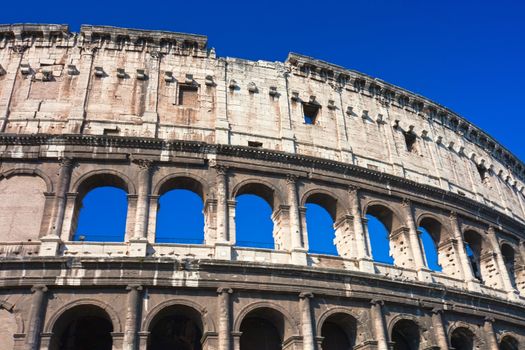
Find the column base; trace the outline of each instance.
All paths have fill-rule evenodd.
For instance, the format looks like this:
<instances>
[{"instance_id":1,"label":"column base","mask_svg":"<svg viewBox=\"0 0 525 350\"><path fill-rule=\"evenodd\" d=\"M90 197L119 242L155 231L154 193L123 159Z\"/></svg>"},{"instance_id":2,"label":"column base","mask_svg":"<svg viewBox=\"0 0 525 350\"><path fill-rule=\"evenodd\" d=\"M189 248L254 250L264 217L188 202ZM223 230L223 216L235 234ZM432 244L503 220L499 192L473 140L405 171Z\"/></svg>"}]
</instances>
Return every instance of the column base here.
<instances>
[{"instance_id":1,"label":"column base","mask_svg":"<svg viewBox=\"0 0 525 350\"><path fill-rule=\"evenodd\" d=\"M374 262L371 260L367 258L363 258L359 260L359 269L361 272L370 273L372 274L375 273L375 269Z\"/></svg>"},{"instance_id":2,"label":"column base","mask_svg":"<svg viewBox=\"0 0 525 350\"><path fill-rule=\"evenodd\" d=\"M230 243L228 242L216 242L215 245L215 258L221 260L232 260L232 247Z\"/></svg>"},{"instance_id":3,"label":"column base","mask_svg":"<svg viewBox=\"0 0 525 350\"><path fill-rule=\"evenodd\" d=\"M430 270L426 269L427 268L422 268L417 271L418 280L427 283L431 283L433 282L433 278Z\"/></svg>"},{"instance_id":4,"label":"column base","mask_svg":"<svg viewBox=\"0 0 525 350\"><path fill-rule=\"evenodd\" d=\"M129 250L129 256L132 257L146 257L149 243L147 239L145 238L134 238L129 240L130 247Z\"/></svg>"},{"instance_id":5,"label":"column base","mask_svg":"<svg viewBox=\"0 0 525 350\"><path fill-rule=\"evenodd\" d=\"M482 293L481 292L481 285L479 281L477 280L469 280L471 281L466 281L466 285L468 290L472 292Z\"/></svg>"},{"instance_id":6,"label":"column base","mask_svg":"<svg viewBox=\"0 0 525 350\"><path fill-rule=\"evenodd\" d=\"M308 264L307 257L307 251L303 249L293 249L291 252L291 263L297 265L302 265L306 266Z\"/></svg>"},{"instance_id":7,"label":"column base","mask_svg":"<svg viewBox=\"0 0 525 350\"><path fill-rule=\"evenodd\" d=\"M62 240L57 236L45 236L40 239L41 243L39 252L39 256L57 256L59 252L60 246L62 242Z\"/></svg>"},{"instance_id":8,"label":"column base","mask_svg":"<svg viewBox=\"0 0 525 350\"><path fill-rule=\"evenodd\" d=\"M378 342L374 340L367 340L369 341L364 341L364 342L360 344L355 346L353 349L356 350L377 350L378 348Z\"/></svg>"}]
</instances>

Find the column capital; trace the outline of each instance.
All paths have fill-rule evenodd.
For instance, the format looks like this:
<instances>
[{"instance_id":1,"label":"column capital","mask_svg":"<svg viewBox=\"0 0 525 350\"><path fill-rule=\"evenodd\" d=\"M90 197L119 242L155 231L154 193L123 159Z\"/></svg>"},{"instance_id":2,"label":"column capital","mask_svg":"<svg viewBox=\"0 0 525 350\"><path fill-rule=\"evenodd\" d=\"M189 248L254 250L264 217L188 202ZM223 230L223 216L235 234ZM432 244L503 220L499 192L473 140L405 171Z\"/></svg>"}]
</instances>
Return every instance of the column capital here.
<instances>
[{"instance_id":1,"label":"column capital","mask_svg":"<svg viewBox=\"0 0 525 350\"><path fill-rule=\"evenodd\" d=\"M74 159L70 157L59 157L58 160L59 163L58 163L61 168L68 168L72 167L74 163Z\"/></svg>"},{"instance_id":2,"label":"column capital","mask_svg":"<svg viewBox=\"0 0 525 350\"><path fill-rule=\"evenodd\" d=\"M439 307L434 307L433 309L432 307L431 313L433 314L437 314L442 315L444 312L443 308Z\"/></svg>"},{"instance_id":3,"label":"column capital","mask_svg":"<svg viewBox=\"0 0 525 350\"><path fill-rule=\"evenodd\" d=\"M371 305L377 305L382 306L384 305L384 301L379 299L371 299L370 302Z\"/></svg>"},{"instance_id":4,"label":"column capital","mask_svg":"<svg viewBox=\"0 0 525 350\"><path fill-rule=\"evenodd\" d=\"M402 199L402 206L406 208L410 208L412 203L411 199L405 197L405 198Z\"/></svg>"},{"instance_id":5,"label":"column capital","mask_svg":"<svg viewBox=\"0 0 525 350\"><path fill-rule=\"evenodd\" d=\"M219 295L224 294L231 294L233 293L233 289L232 289L228 287L219 287L218 289L217 287L217 292Z\"/></svg>"},{"instance_id":6,"label":"column capital","mask_svg":"<svg viewBox=\"0 0 525 350\"><path fill-rule=\"evenodd\" d=\"M133 158L131 162L137 165L138 165L141 170L150 170L152 167L154 162L152 160L148 159L137 158Z\"/></svg>"},{"instance_id":7,"label":"column capital","mask_svg":"<svg viewBox=\"0 0 525 350\"><path fill-rule=\"evenodd\" d=\"M222 176L226 175L229 169L229 167L224 165L219 165L217 164L211 167L214 168L217 174Z\"/></svg>"},{"instance_id":8,"label":"column capital","mask_svg":"<svg viewBox=\"0 0 525 350\"><path fill-rule=\"evenodd\" d=\"M131 284L127 286L126 285L126 290L129 291L134 290L138 291L142 291L143 290L143 286L141 285L135 284Z\"/></svg>"},{"instance_id":9,"label":"column capital","mask_svg":"<svg viewBox=\"0 0 525 350\"><path fill-rule=\"evenodd\" d=\"M494 226L490 225L489 226L486 232L488 234L495 234L496 230L496 228Z\"/></svg>"},{"instance_id":10,"label":"column capital","mask_svg":"<svg viewBox=\"0 0 525 350\"><path fill-rule=\"evenodd\" d=\"M295 184L299 178L299 176L294 174L287 174L286 177L286 182L289 184Z\"/></svg>"},{"instance_id":11,"label":"column capital","mask_svg":"<svg viewBox=\"0 0 525 350\"><path fill-rule=\"evenodd\" d=\"M358 192L361 188L359 186L353 185L349 185L347 188L348 192L352 194L357 194Z\"/></svg>"},{"instance_id":12,"label":"column capital","mask_svg":"<svg viewBox=\"0 0 525 350\"><path fill-rule=\"evenodd\" d=\"M38 285L33 285L31 288L31 293L39 292L39 291L44 293L48 291L48 289L46 285L40 284L36 284Z\"/></svg>"},{"instance_id":13,"label":"column capital","mask_svg":"<svg viewBox=\"0 0 525 350\"><path fill-rule=\"evenodd\" d=\"M449 214L449 218L452 220L456 220L458 219L458 215L456 211L450 211Z\"/></svg>"},{"instance_id":14,"label":"column capital","mask_svg":"<svg viewBox=\"0 0 525 350\"><path fill-rule=\"evenodd\" d=\"M299 294L299 298L302 299L312 299L314 296L315 295L311 292L302 292Z\"/></svg>"},{"instance_id":15,"label":"column capital","mask_svg":"<svg viewBox=\"0 0 525 350\"><path fill-rule=\"evenodd\" d=\"M493 324L495 322L495 318L491 316L485 316L484 318L484 322L487 323Z\"/></svg>"}]
</instances>

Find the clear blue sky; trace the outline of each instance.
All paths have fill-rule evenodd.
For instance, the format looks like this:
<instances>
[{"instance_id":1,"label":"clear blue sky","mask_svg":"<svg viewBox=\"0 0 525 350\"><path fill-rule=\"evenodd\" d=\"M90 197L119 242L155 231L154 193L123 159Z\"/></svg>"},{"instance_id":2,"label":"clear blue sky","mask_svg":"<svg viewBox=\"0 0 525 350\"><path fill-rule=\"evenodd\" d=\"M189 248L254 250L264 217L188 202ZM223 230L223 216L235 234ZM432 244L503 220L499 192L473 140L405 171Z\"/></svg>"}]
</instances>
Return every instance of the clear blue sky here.
<instances>
[{"instance_id":1,"label":"clear blue sky","mask_svg":"<svg viewBox=\"0 0 525 350\"><path fill-rule=\"evenodd\" d=\"M57 1L47 2L31 1L3 1L0 22L67 23L76 31L82 23L165 30L203 34L209 36L209 46L215 47L219 56L239 57L255 60L283 61L291 50L369 74L428 97L454 110L492 135L521 159L525 159L523 136L525 132L525 116L522 105L525 93L525 1L492 1L372 1L261 1L125 1Z\"/></svg>"}]
</instances>

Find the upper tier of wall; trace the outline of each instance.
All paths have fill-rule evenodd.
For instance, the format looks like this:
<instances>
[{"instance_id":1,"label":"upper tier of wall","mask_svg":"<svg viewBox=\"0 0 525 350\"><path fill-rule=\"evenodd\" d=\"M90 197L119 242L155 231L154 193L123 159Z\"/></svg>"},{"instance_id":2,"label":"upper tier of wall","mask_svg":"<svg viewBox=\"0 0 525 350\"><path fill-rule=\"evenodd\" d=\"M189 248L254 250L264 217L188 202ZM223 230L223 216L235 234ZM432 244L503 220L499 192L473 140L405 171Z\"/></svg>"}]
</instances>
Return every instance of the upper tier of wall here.
<instances>
[{"instance_id":1,"label":"upper tier of wall","mask_svg":"<svg viewBox=\"0 0 525 350\"><path fill-rule=\"evenodd\" d=\"M525 165L510 152L481 130L451 111L423 97L369 76L297 54L290 54L286 62L249 61L229 58L217 58L213 49L208 50L206 37L199 35L126 29L101 26L82 26L80 33L70 33L67 25L0 25L0 131L6 133L29 134L97 134L191 140L213 143L251 146L330 159L388 173L464 195L525 223L524 189ZM318 111L314 124L306 123L302 112L305 106Z\"/></svg>"}]
</instances>

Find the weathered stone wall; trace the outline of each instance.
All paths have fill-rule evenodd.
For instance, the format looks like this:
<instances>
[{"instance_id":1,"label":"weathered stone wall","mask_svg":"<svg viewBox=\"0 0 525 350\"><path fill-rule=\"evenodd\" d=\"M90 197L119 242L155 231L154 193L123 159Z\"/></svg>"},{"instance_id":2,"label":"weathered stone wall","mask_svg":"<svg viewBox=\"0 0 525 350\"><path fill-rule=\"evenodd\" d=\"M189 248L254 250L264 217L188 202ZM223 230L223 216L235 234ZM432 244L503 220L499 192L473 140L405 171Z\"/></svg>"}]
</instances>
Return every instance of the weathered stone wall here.
<instances>
[{"instance_id":1,"label":"weathered stone wall","mask_svg":"<svg viewBox=\"0 0 525 350\"><path fill-rule=\"evenodd\" d=\"M57 350L66 328L80 317L98 315L111 323L112 349L147 350L155 322L165 313L188 317L198 325L203 349L240 350L244 320L256 317L276 326L283 349L322 349L325 324L336 325L345 331L354 349L389 349L399 330L409 330L419 349L449 349L458 334L470 337L476 350L495 350L509 339L521 346L525 343L525 259L522 163L484 133L455 114L426 99L368 76L292 53L285 63L216 58L214 50L207 50L205 36L84 26L79 34L69 33L66 26L38 25L0 26L0 213L0 348ZM116 186L129 194L124 242L81 242L73 239L84 195L98 186ZM192 190L203 199L205 225L204 244L158 244L155 233L159 197L175 187ZM272 207L274 250L236 246L236 196L247 193L260 196ZM333 219L338 257L311 253L305 210L308 203L323 205ZM375 261L367 228L367 214L377 217L388 229L393 266ZM420 227L428 231L436 245L442 272L430 271L420 240ZM314 124L306 124L303 115L309 108L318 109ZM466 242L473 249L478 275L466 250Z\"/></svg>"}]
</instances>

